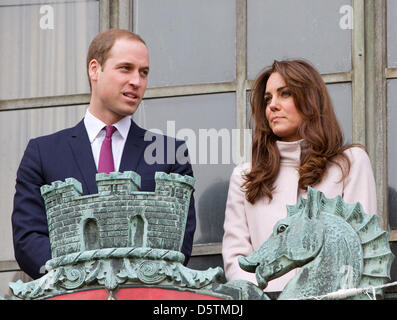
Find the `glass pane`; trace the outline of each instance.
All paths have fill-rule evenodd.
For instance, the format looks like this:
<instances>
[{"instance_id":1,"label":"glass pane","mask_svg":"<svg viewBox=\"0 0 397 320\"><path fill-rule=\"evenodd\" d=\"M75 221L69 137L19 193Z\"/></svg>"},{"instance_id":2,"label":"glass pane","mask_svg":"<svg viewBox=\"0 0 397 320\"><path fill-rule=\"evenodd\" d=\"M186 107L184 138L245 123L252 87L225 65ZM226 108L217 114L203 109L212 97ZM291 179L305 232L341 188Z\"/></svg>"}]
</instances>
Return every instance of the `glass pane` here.
<instances>
[{"instance_id":1,"label":"glass pane","mask_svg":"<svg viewBox=\"0 0 397 320\"><path fill-rule=\"evenodd\" d=\"M0 260L14 260L11 225L11 217L15 187L16 172L29 139L39 136L49 134L68 127L72 127L83 118L86 110L86 106L72 106L66 107L50 108L0 112L0 160L0 171L2 175L0 182Z\"/></svg>"},{"instance_id":2,"label":"glass pane","mask_svg":"<svg viewBox=\"0 0 397 320\"><path fill-rule=\"evenodd\" d=\"M397 1L393 0L388 0L387 3L387 39L388 61L388 67L397 67Z\"/></svg>"},{"instance_id":3,"label":"glass pane","mask_svg":"<svg viewBox=\"0 0 397 320\"><path fill-rule=\"evenodd\" d=\"M345 72L351 70L351 33L352 13L351 0L300 0L298 5L297 0L248 0L247 44L247 76L251 81L262 68L272 64L273 60L304 58L313 63L321 73Z\"/></svg>"},{"instance_id":4,"label":"glass pane","mask_svg":"<svg viewBox=\"0 0 397 320\"><path fill-rule=\"evenodd\" d=\"M233 136L232 129L236 127L235 94L219 94L172 98L152 99L145 100L134 118L139 124L148 129L160 129L164 134L186 140L196 180L195 189L195 198L197 221L197 227L195 235L195 243L219 242L222 240L224 215L229 179L237 158L233 158L234 147L240 143Z\"/></svg>"},{"instance_id":5,"label":"glass pane","mask_svg":"<svg viewBox=\"0 0 397 320\"><path fill-rule=\"evenodd\" d=\"M235 1L225 0L169 0L165 1L149 0L135 0L134 5L134 31L143 37L149 49L151 68L148 87L153 87L235 81L235 18L236 14Z\"/></svg>"},{"instance_id":6,"label":"glass pane","mask_svg":"<svg viewBox=\"0 0 397 320\"><path fill-rule=\"evenodd\" d=\"M1 72L0 79L0 100L86 93L90 92L86 71L86 57L89 44L99 30L99 1L90 0L84 1L35 1L31 0L16 3L9 1L0 1L0 68Z\"/></svg>"},{"instance_id":7,"label":"glass pane","mask_svg":"<svg viewBox=\"0 0 397 320\"><path fill-rule=\"evenodd\" d=\"M391 229L397 229L397 165L396 167L397 159L397 144L395 143L395 139L397 135L397 80L389 80L387 87L387 104L388 112L387 116L388 124L388 175L389 198L388 200L389 212L389 221Z\"/></svg>"},{"instance_id":8,"label":"glass pane","mask_svg":"<svg viewBox=\"0 0 397 320\"><path fill-rule=\"evenodd\" d=\"M353 121L352 108L352 88L351 83L343 83L339 84L331 84L327 85L328 90L331 98L336 115L344 135L345 143L352 143L352 125Z\"/></svg>"}]
</instances>

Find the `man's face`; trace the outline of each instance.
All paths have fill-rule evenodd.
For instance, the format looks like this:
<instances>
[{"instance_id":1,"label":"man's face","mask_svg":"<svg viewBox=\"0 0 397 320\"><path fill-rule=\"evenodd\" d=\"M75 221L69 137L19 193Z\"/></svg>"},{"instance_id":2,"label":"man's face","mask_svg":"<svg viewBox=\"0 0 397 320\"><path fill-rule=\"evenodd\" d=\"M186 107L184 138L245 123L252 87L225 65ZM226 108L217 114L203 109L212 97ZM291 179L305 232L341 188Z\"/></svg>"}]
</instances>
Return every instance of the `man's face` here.
<instances>
[{"instance_id":1,"label":"man's face","mask_svg":"<svg viewBox=\"0 0 397 320\"><path fill-rule=\"evenodd\" d=\"M89 67L92 85L92 91L90 107L90 111L97 117L108 124L116 122L127 115L132 115L137 109L144 95L146 89L149 70L149 60L148 51L145 45L140 41L128 39L117 39L114 44L105 63L101 66L96 60L92 60Z\"/></svg>"}]
</instances>

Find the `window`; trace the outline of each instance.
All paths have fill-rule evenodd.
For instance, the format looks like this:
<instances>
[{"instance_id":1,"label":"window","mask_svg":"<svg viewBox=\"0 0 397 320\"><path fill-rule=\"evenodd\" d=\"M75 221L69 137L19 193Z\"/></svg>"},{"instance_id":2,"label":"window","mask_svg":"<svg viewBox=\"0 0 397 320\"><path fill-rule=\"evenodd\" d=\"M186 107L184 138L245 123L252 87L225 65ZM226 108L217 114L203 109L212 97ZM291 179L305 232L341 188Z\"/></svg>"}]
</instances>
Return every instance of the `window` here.
<instances>
[{"instance_id":1,"label":"window","mask_svg":"<svg viewBox=\"0 0 397 320\"><path fill-rule=\"evenodd\" d=\"M310 61L320 70L329 90L347 142L359 142L367 147L374 170L378 195L378 208L383 228L391 227L391 241L393 246L397 240L396 190L397 176L393 166L397 158L397 150L394 141L397 118L396 106L397 74L397 2L392 0L367 1L361 0L301 0L298 7L295 0L274 1L270 0L169 0L165 1L145 0L86 0L18 1L0 0L0 144L8 148L0 148L2 180L0 186L1 233L3 237L0 254L0 296L18 268L14 260L10 219L16 171L27 143L30 138L72 126L83 118L89 99L89 88L85 70L85 56L89 43L98 31L113 27L129 28L141 35L148 44L151 67L148 88L143 102L134 117L137 122L148 129L157 129L166 134L186 139L190 154L196 179L195 192L198 222L190 268L206 268L222 264L220 253L223 230L223 219L229 178L235 162L222 163L224 156L221 147L223 143L249 151L249 141L242 139L234 144L227 141L226 132L232 142L232 130L248 130L249 108L249 92L256 74L275 59L304 58ZM207 134L211 131L218 144L216 155L211 153L211 142L207 140L206 158L199 146L200 130ZM136 220L138 230L143 222ZM211 155L216 163L211 163Z\"/></svg>"}]
</instances>

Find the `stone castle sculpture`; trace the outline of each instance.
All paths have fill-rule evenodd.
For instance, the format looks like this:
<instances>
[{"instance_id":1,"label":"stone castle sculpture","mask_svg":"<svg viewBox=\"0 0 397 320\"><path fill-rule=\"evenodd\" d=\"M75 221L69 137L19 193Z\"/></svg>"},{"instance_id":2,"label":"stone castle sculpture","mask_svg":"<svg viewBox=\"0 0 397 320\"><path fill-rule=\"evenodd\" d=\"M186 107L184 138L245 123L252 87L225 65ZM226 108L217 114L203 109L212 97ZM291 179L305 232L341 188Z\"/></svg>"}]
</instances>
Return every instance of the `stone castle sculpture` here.
<instances>
[{"instance_id":1,"label":"stone castle sculpture","mask_svg":"<svg viewBox=\"0 0 397 320\"><path fill-rule=\"evenodd\" d=\"M171 296L176 299L247 299L270 300L263 291L269 281L295 268L301 268L297 276L290 281L280 295L279 299L308 299L345 289L373 287L385 284L390 278L390 267L394 258L388 242L388 233L380 229L376 215L367 215L359 204L351 205L344 203L341 197L327 199L321 192L308 188L308 199L301 198L296 205L287 207L288 216L275 225L273 235L256 251L246 257L240 257L239 262L244 270L256 273L258 285L242 280L225 282L223 270L219 267L203 271L193 270L183 266L184 256L180 251L182 245L189 204L194 184L194 177L157 172L155 176L156 188L154 192L140 192L140 176L134 172L114 173L96 175L98 194L83 196L80 182L72 178L42 186L41 191L46 207L52 256L45 266L47 273L39 279L26 283L20 281L10 284L14 299L83 299L97 295L105 299L119 299L122 291L126 299L153 297L153 289L160 298ZM363 292L348 296L353 299L365 299ZM382 290L378 289L377 293L381 298Z\"/></svg>"},{"instance_id":2,"label":"stone castle sculpture","mask_svg":"<svg viewBox=\"0 0 397 320\"><path fill-rule=\"evenodd\" d=\"M206 299L229 299L258 298L265 296L260 289L251 284L242 285L250 289L246 292L240 287L225 286L223 271L220 267L203 271L193 270L183 266L184 256L180 251L182 244L189 205L194 183L194 177L157 172L155 176L156 187L154 192L140 192L140 176L134 172L113 172L109 174L100 173L96 175L98 194L82 196L82 184L72 177L63 182L57 181L41 187L41 191L46 208L52 257L46 264L47 273L39 279L26 283L20 281L9 284L15 299L50 299L98 288L105 288L109 299L123 287L146 288L156 288L173 291L173 296L178 296L174 292L183 292L182 298L187 299L186 293L193 294L195 299L199 296Z\"/></svg>"},{"instance_id":3,"label":"stone castle sculpture","mask_svg":"<svg viewBox=\"0 0 397 320\"><path fill-rule=\"evenodd\" d=\"M80 182L72 178L68 179L64 182L54 182L51 186L46 185L40 189L45 202L51 243L52 259L75 253L92 250L109 248L146 247L179 251L183 241L183 232L179 231L185 229L186 215L189 206L191 191L195 182L192 177L172 174L156 173L156 192L140 192L140 176L133 172L98 174L96 178L99 193L94 195L81 196L82 191Z\"/></svg>"}]
</instances>

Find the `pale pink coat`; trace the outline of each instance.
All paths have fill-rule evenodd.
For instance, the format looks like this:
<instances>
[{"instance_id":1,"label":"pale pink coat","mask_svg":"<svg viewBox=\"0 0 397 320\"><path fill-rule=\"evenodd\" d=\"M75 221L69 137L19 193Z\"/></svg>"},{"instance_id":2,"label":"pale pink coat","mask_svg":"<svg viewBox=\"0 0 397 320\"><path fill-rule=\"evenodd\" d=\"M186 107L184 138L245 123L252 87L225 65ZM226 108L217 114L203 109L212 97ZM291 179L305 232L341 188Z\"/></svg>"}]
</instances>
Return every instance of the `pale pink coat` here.
<instances>
[{"instance_id":1,"label":"pale pink coat","mask_svg":"<svg viewBox=\"0 0 397 320\"><path fill-rule=\"evenodd\" d=\"M297 169L300 163L301 149L305 142L302 140L294 142L277 142L281 157L280 171L275 184L276 188L273 194L273 199L270 203L267 199L257 200L253 206L245 199L245 193L240 190L243 183L242 174L250 169L250 163L238 165L234 170L231 176L225 213L224 234L222 248L225 274L228 281L239 279L247 280L256 284L255 274L243 271L239 266L237 260L238 256L246 256L258 248L270 236L277 221L287 216L286 205L295 205L301 196L306 197L306 193L298 189L298 181L299 177ZM312 187L323 192L327 198L334 198L340 194L346 203L361 203L366 213L371 214L376 214L376 193L375 182L369 158L366 152L360 148L354 147L344 151L351 163L350 173L345 180L341 182L341 169L335 164L330 163L321 183ZM287 282L296 274L298 270L293 270L284 276L269 282L268 286L264 291L282 291Z\"/></svg>"}]
</instances>

